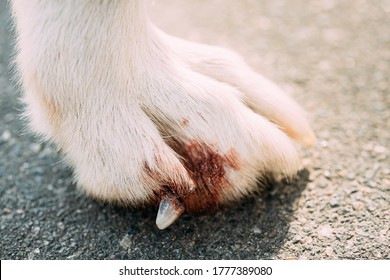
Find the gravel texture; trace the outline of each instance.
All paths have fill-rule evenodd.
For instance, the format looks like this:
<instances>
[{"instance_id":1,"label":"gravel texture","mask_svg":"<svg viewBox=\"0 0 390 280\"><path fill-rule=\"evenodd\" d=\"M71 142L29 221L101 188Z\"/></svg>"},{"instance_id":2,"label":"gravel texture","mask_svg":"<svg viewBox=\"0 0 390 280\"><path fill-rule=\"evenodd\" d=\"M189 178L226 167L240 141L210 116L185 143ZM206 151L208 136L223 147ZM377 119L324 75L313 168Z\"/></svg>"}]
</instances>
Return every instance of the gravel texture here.
<instances>
[{"instance_id":1,"label":"gravel texture","mask_svg":"<svg viewBox=\"0 0 390 280\"><path fill-rule=\"evenodd\" d=\"M9 11L5 0L0 1L0 259L390 259L390 175L389 152L390 128L390 0L330 0L312 1L302 0L242 1L230 0L194 1L164 0L154 1L152 16L159 27L175 35L192 40L230 47L242 54L254 68L277 82L307 109L309 117L318 137L318 143L311 149L302 149L301 154L306 168L295 181L270 184L266 191L235 206L216 213L199 216L184 216L166 231L160 231L154 226L155 209L126 209L96 202L80 192L72 182L72 171L61 163L61 159L49 144L41 143L25 130L23 122L18 118L21 107L17 100L20 94L11 79L11 72L7 70L12 50Z\"/></svg>"}]
</instances>

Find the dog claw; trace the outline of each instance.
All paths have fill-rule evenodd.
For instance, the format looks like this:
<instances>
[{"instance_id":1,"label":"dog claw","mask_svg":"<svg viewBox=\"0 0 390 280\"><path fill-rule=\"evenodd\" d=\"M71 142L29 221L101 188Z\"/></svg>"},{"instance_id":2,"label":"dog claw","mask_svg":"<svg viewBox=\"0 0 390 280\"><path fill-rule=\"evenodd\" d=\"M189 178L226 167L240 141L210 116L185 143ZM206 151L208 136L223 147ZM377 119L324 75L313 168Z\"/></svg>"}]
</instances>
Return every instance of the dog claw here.
<instances>
[{"instance_id":1,"label":"dog claw","mask_svg":"<svg viewBox=\"0 0 390 280\"><path fill-rule=\"evenodd\" d=\"M156 224L159 229L162 230L170 226L173 222L177 220L184 211L185 209L181 202L175 197L165 197L160 203L156 219Z\"/></svg>"}]
</instances>

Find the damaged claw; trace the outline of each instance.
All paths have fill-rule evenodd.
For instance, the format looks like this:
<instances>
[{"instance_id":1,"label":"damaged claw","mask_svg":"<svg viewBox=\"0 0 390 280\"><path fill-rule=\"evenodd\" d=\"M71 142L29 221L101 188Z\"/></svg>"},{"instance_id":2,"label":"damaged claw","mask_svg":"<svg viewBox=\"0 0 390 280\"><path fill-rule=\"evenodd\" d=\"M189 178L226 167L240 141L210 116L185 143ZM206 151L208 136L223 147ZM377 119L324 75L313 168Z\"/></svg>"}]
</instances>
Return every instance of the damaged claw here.
<instances>
[{"instance_id":1,"label":"damaged claw","mask_svg":"<svg viewBox=\"0 0 390 280\"><path fill-rule=\"evenodd\" d=\"M181 202L175 197L165 197L160 203L156 220L156 224L158 228L162 230L170 226L173 222L177 220L183 212L184 212L185 208Z\"/></svg>"}]
</instances>

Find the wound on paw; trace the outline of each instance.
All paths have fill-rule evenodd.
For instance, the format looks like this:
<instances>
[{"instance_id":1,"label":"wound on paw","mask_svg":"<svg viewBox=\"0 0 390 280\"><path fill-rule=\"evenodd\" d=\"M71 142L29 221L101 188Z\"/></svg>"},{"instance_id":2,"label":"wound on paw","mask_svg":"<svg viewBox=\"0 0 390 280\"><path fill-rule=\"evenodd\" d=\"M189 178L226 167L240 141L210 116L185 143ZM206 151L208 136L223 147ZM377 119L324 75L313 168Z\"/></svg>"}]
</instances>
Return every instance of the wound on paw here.
<instances>
[{"instance_id":1,"label":"wound on paw","mask_svg":"<svg viewBox=\"0 0 390 280\"><path fill-rule=\"evenodd\" d=\"M181 161L188 171L190 176L196 184L196 188L193 192L189 193L187 197L183 198L187 210L197 212L217 208L221 202L221 191L230 185L226 177L226 168L238 169L238 157L236 152L233 148L225 155L221 154L210 146L204 143L200 143L196 141L191 141L187 144L175 141L174 143L170 143L171 147L182 157Z\"/></svg>"}]
</instances>

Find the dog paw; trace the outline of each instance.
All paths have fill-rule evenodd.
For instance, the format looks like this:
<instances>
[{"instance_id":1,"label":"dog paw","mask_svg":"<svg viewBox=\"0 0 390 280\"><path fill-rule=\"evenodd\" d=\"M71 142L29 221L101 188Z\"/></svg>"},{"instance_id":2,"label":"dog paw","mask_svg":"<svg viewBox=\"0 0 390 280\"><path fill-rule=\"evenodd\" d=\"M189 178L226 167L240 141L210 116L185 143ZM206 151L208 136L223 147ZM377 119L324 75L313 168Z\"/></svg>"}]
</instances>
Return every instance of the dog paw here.
<instances>
[{"instance_id":1,"label":"dog paw","mask_svg":"<svg viewBox=\"0 0 390 280\"><path fill-rule=\"evenodd\" d=\"M147 51L136 49L138 53L127 60L119 59L114 63L111 56L97 56L91 67L87 56L71 46L59 56L55 51L45 53L43 62L33 69L28 68L24 75L28 113L36 129L55 142L73 168L78 185L90 195L101 200L135 206L144 205L160 205L156 221L159 228L165 228L177 219L183 211L194 212L216 209L221 205L236 201L244 196L255 192L258 182L269 176L280 178L294 176L301 166L294 142L290 138L309 144L315 139L300 107L276 86L251 70L237 55L224 49L191 43L177 39L157 31L155 44ZM60 67L49 74L46 70L48 63L57 59Z\"/></svg>"}]
</instances>

